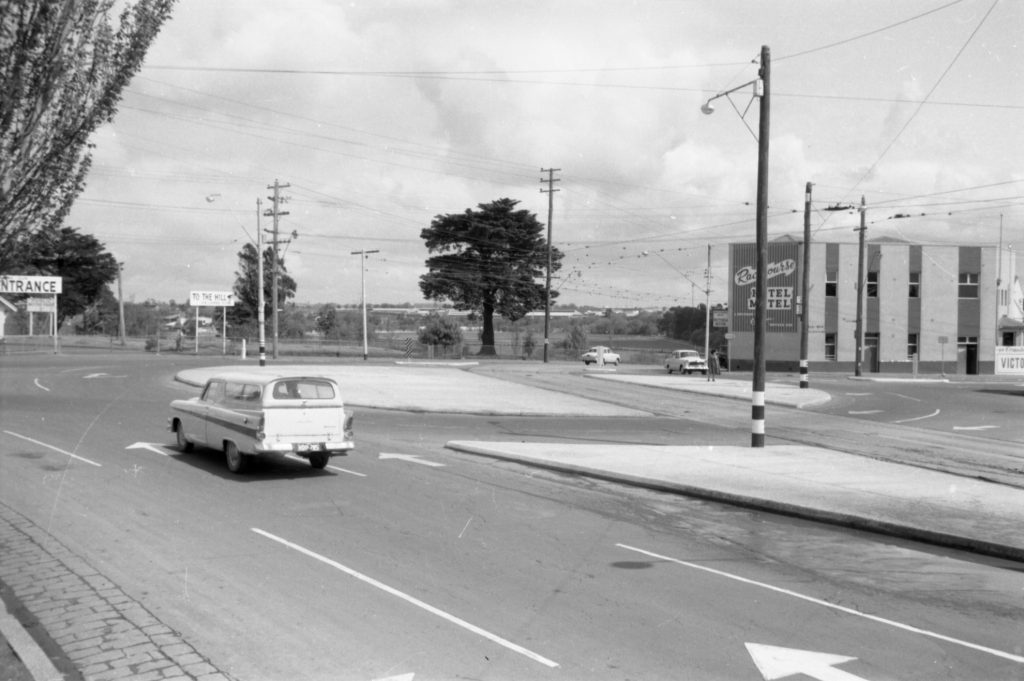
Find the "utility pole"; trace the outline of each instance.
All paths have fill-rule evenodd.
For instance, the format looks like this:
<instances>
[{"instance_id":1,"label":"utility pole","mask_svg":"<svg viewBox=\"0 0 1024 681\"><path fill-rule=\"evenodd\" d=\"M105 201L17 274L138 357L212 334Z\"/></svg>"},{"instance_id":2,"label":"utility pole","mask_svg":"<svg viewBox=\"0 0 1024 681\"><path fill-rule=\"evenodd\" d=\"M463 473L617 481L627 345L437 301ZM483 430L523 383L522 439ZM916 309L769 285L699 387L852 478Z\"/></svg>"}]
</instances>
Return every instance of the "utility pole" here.
<instances>
[{"instance_id":1,"label":"utility pole","mask_svg":"<svg viewBox=\"0 0 1024 681\"><path fill-rule=\"evenodd\" d=\"M124 308L122 286L122 277L123 263L118 263L117 277L118 289L119 328L120 345L125 348L126 342L126 334Z\"/></svg>"},{"instance_id":2,"label":"utility pole","mask_svg":"<svg viewBox=\"0 0 1024 681\"><path fill-rule=\"evenodd\" d=\"M865 244L866 222L866 203L863 194L860 209L860 227L854 231L859 231L857 300L856 323L855 331L856 341L855 370L855 376L860 377L862 373L862 369L864 338L864 294L865 272Z\"/></svg>"},{"instance_id":3,"label":"utility pole","mask_svg":"<svg viewBox=\"0 0 1024 681\"><path fill-rule=\"evenodd\" d=\"M279 217L290 214L280 210L280 204L288 200L280 195L280 189L289 188L290 184L280 184L276 178L273 185L266 186L275 192L269 198L273 203L273 208L268 210L267 215L273 218L272 236L273 234L272 249L273 260L272 265L272 296L273 344L273 358L278 360L279 316L279 294L278 290L279 272Z\"/></svg>"},{"instance_id":4,"label":"utility pole","mask_svg":"<svg viewBox=\"0 0 1024 681\"><path fill-rule=\"evenodd\" d=\"M809 320L808 305L811 232L810 225L811 199L813 182L807 182L805 189L803 259L802 268L802 278L800 312L801 326L800 351L800 388L805 389L809 387L808 362Z\"/></svg>"},{"instance_id":5,"label":"utility pole","mask_svg":"<svg viewBox=\"0 0 1024 681\"><path fill-rule=\"evenodd\" d=\"M367 255L381 252L378 250L361 250L351 252L351 255L360 255L361 289L361 297L363 337L363 358L365 362L368 357L367 311L366 305L365 284L365 271L364 260Z\"/></svg>"},{"instance_id":6,"label":"utility pole","mask_svg":"<svg viewBox=\"0 0 1024 681\"><path fill-rule=\"evenodd\" d=\"M711 382L713 375L710 370L710 356L709 345L711 316L710 307L710 294L711 250L710 242L707 246L707 267L705 271L706 318L705 321L705 337L704 352L705 361L708 366L707 379Z\"/></svg>"},{"instance_id":7,"label":"utility pole","mask_svg":"<svg viewBox=\"0 0 1024 681\"><path fill-rule=\"evenodd\" d=\"M753 362L751 447L763 449L765 441L765 400L767 321L767 233L768 177L770 127L770 48L765 44L761 49L759 78L761 82L759 116L757 192L756 190L756 291L754 321L754 353Z\"/></svg>"},{"instance_id":8,"label":"utility pole","mask_svg":"<svg viewBox=\"0 0 1024 681\"><path fill-rule=\"evenodd\" d=\"M543 363L549 363L549 335L550 325L551 291L552 247L552 228L553 194L559 190L554 188L554 183L561 181L554 178L554 173L562 170L555 168L541 169L539 171L548 173L548 180L540 179L542 183L546 181L549 189L540 189L540 193L548 193L547 244L547 259L545 293L544 341L543 354Z\"/></svg>"},{"instance_id":9,"label":"utility pole","mask_svg":"<svg viewBox=\"0 0 1024 681\"><path fill-rule=\"evenodd\" d=\"M256 249L257 270L258 330L259 352L259 366L264 367L266 363L265 320L264 277L263 265L262 232L260 224L261 208L261 199L257 197L257 225L256 230L257 234Z\"/></svg>"}]
</instances>

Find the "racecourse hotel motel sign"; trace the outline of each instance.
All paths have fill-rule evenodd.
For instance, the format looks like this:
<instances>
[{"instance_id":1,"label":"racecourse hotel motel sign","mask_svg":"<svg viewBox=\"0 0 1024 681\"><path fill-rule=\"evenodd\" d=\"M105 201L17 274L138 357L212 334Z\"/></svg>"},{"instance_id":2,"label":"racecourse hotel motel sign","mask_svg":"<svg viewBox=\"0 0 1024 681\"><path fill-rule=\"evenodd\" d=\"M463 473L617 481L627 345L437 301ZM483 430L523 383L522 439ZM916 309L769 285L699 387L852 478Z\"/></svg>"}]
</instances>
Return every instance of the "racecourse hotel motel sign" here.
<instances>
[{"instance_id":1,"label":"racecourse hotel motel sign","mask_svg":"<svg viewBox=\"0 0 1024 681\"><path fill-rule=\"evenodd\" d=\"M57 295L62 293L62 277L48 276L4 275L0 275L0 294L32 294L36 295L45 294Z\"/></svg>"},{"instance_id":2,"label":"racecourse hotel motel sign","mask_svg":"<svg viewBox=\"0 0 1024 681\"><path fill-rule=\"evenodd\" d=\"M766 325L768 333L780 333L795 332L798 327L797 305L799 244L792 242L771 242L767 246L768 265L766 275ZM733 316L733 331L744 331L752 329L756 300L756 246L752 244L738 244L733 246L732 299L738 303L731 312Z\"/></svg>"}]
</instances>

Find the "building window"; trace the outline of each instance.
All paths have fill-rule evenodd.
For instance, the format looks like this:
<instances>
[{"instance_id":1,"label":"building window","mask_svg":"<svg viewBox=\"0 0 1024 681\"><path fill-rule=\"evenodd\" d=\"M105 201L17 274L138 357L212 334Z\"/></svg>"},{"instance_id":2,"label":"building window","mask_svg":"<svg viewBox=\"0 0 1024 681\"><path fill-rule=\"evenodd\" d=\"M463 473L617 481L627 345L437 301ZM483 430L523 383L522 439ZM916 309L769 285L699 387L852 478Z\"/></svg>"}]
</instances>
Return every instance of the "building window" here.
<instances>
[{"instance_id":1,"label":"building window","mask_svg":"<svg viewBox=\"0 0 1024 681\"><path fill-rule=\"evenodd\" d=\"M908 296L911 298L920 298L920 272L909 272L909 283Z\"/></svg>"},{"instance_id":2,"label":"building window","mask_svg":"<svg viewBox=\"0 0 1024 681\"><path fill-rule=\"evenodd\" d=\"M879 273L876 271L869 271L867 274L867 280L866 293L868 298L878 298L878 285Z\"/></svg>"},{"instance_id":3,"label":"building window","mask_svg":"<svg viewBox=\"0 0 1024 681\"><path fill-rule=\"evenodd\" d=\"M836 297L837 295L838 283L837 285L838 275L836 271L830 271L826 273L825 292L826 297Z\"/></svg>"},{"instance_id":4,"label":"building window","mask_svg":"<svg viewBox=\"0 0 1024 681\"><path fill-rule=\"evenodd\" d=\"M825 333L825 359L830 360L836 360L836 333Z\"/></svg>"},{"instance_id":5,"label":"building window","mask_svg":"<svg viewBox=\"0 0 1024 681\"><path fill-rule=\"evenodd\" d=\"M977 345L978 341L977 337L963 336L965 337L958 337L958 345Z\"/></svg>"},{"instance_id":6,"label":"building window","mask_svg":"<svg viewBox=\"0 0 1024 681\"><path fill-rule=\"evenodd\" d=\"M918 344L918 334L912 333L908 334L907 349L907 354L908 358L913 358L913 356L917 355L919 351Z\"/></svg>"},{"instance_id":7,"label":"building window","mask_svg":"<svg viewBox=\"0 0 1024 681\"><path fill-rule=\"evenodd\" d=\"M958 297L962 299L967 298L979 298L979 275L976 273L960 273L959 278Z\"/></svg>"}]
</instances>

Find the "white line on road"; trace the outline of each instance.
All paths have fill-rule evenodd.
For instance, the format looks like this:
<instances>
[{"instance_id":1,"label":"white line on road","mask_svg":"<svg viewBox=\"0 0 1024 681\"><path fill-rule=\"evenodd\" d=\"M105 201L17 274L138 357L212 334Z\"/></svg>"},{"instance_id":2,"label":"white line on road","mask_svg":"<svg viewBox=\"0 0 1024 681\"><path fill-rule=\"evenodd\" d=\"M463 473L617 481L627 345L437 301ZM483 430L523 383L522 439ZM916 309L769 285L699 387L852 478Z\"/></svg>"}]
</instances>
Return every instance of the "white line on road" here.
<instances>
[{"instance_id":1,"label":"white line on road","mask_svg":"<svg viewBox=\"0 0 1024 681\"><path fill-rule=\"evenodd\" d=\"M980 426L954 426L953 429L955 431L977 431L993 429L1000 428L996 425L982 425Z\"/></svg>"},{"instance_id":2,"label":"white line on road","mask_svg":"<svg viewBox=\"0 0 1024 681\"><path fill-rule=\"evenodd\" d=\"M899 397L903 399L909 400L917 402L922 402L922 399L898 393L888 393L890 394Z\"/></svg>"},{"instance_id":3,"label":"white line on road","mask_svg":"<svg viewBox=\"0 0 1024 681\"><path fill-rule=\"evenodd\" d=\"M559 667L558 663L552 661L542 656L426 603L344 565L287 540L257 528L250 528L254 532L334 568L429 612L500 645L551 668Z\"/></svg>"},{"instance_id":4,"label":"white line on road","mask_svg":"<svg viewBox=\"0 0 1024 681\"><path fill-rule=\"evenodd\" d=\"M329 465L325 468L332 470L360 477L367 477L367 475L359 472L354 471L331 465ZM298 461L307 462L307 459L293 454L286 454L285 457L291 459Z\"/></svg>"},{"instance_id":5,"label":"white line on road","mask_svg":"<svg viewBox=\"0 0 1024 681\"><path fill-rule=\"evenodd\" d=\"M932 418L940 414L941 410L937 409L931 414L900 420L891 422L897 424L911 422L925 419Z\"/></svg>"},{"instance_id":6,"label":"white line on road","mask_svg":"<svg viewBox=\"0 0 1024 681\"><path fill-rule=\"evenodd\" d=\"M39 381L39 379L34 379L34 384L39 388L45 391L49 392L51 390L50 389L42 385Z\"/></svg>"},{"instance_id":7,"label":"white line on road","mask_svg":"<svg viewBox=\"0 0 1024 681\"><path fill-rule=\"evenodd\" d=\"M445 467L445 465L441 463L423 459L418 455L381 452L379 454L379 460L383 460L396 459L419 464L430 467Z\"/></svg>"},{"instance_id":8,"label":"white line on road","mask_svg":"<svg viewBox=\"0 0 1024 681\"><path fill-rule=\"evenodd\" d=\"M853 415L868 415L882 413L883 410L863 410L861 411L849 411L848 414Z\"/></svg>"},{"instance_id":9,"label":"white line on road","mask_svg":"<svg viewBox=\"0 0 1024 681\"><path fill-rule=\"evenodd\" d=\"M5 430L4 433L12 436L52 450L67 456L98 467L102 467L102 464L96 462L48 444L20 434L11 431Z\"/></svg>"},{"instance_id":10,"label":"white line on road","mask_svg":"<svg viewBox=\"0 0 1024 681\"><path fill-rule=\"evenodd\" d=\"M745 584L762 588L777 593L875 622L992 655L1004 659L1024 664L1024 656L1022 656L973 643L877 616L839 605L807 595L712 568L655 553L620 543L618 547L654 558L734 580Z\"/></svg>"}]
</instances>

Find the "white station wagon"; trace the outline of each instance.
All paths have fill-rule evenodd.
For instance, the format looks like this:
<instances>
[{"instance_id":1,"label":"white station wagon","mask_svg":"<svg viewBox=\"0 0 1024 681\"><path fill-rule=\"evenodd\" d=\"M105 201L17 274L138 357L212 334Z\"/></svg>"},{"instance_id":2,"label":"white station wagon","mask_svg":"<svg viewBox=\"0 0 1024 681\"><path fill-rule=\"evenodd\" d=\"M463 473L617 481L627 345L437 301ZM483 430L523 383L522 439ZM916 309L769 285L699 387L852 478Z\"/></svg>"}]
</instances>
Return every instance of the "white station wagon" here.
<instances>
[{"instance_id":1,"label":"white station wagon","mask_svg":"<svg viewBox=\"0 0 1024 681\"><path fill-rule=\"evenodd\" d=\"M331 456L344 455L354 448L352 427L353 415L345 410L338 384L330 378L311 376L287 376L253 372L229 372L209 378L199 398L173 400L168 428L175 433L178 446L185 452L198 445L224 451L228 469L235 473L242 473L252 457L265 454L291 455L306 458L314 468L323 469Z\"/></svg>"}]
</instances>

